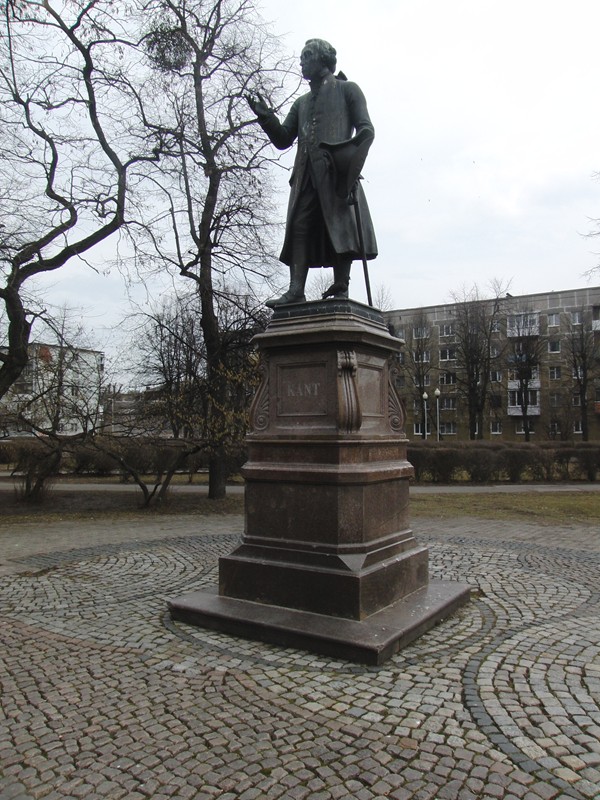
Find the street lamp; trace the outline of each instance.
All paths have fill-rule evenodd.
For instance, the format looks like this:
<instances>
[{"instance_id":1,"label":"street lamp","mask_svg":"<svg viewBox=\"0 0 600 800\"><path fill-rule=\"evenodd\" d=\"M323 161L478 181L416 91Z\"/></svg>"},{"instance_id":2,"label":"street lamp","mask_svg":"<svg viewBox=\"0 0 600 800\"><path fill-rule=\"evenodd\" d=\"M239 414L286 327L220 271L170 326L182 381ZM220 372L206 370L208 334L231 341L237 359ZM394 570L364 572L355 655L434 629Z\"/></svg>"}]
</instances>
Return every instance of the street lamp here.
<instances>
[{"instance_id":1,"label":"street lamp","mask_svg":"<svg viewBox=\"0 0 600 800\"><path fill-rule=\"evenodd\" d=\"M427 407L428 395L426 391L422 395L423 402L424 416L424 439L427 440Z\"/></svg>"},{"instance_id":2,"label":"street lamp","mask_svg":"<svg viewBox=\"0 0 600 800\"><path fill-rule=\"evenodd\" d=\"M436 399L436 423L437 441L440 442L440 407L439 403L440 403L439 399L441 393L439 388L435 388L434 394Z\"/></svg>"}]
</instances>

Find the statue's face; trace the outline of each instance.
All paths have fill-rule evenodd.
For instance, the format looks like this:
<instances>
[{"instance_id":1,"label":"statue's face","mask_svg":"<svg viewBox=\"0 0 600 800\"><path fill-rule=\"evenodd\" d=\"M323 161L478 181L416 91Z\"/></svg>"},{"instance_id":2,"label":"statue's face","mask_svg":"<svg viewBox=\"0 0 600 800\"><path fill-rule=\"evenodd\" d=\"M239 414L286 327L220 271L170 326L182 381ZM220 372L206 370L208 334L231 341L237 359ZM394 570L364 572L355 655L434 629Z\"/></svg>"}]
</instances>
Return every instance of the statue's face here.
<instances>
[{"instance_id":1,"label":"statue's face","mask_svg":"<svg viewBox=\"0 0 600 800\"><path fill-rule=\"evenodd\" d=\"M304 47L301 53L300 62L303 78L309 81L319 76L323 69L324 64L316 48L310 45Z\"/></svg>"}]
</instances>

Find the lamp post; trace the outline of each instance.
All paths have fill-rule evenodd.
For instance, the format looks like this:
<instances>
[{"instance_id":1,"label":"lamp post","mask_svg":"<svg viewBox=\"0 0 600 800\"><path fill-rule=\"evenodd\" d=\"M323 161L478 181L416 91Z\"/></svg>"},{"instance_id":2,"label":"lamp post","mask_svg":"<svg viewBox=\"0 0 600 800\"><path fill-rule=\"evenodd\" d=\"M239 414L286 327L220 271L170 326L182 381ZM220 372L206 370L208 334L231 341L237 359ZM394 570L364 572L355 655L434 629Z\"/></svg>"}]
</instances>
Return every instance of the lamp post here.
<instances>
[{"instance_id":1,"label":"lamp post","mask_svg":"<svg viewBox=\"0 0 600 800\"><path fill-rule=\"evenodd\" d=\"M441 393L439 388L435 388L434 394L436 399L436 425L437 441L440 442L440 395Z\"/></svg>"},{"instance_id":2,"label":"lamp post","mask_svg":"<svg viewBox=\"0 0 600 800\"><path fill-rule=\"evenodd\" d=\"M427 440L427 406L428 396L427 392L423 392L422 399L423 399L424 419L424 439Z\"/></svg>"}]
</instances>

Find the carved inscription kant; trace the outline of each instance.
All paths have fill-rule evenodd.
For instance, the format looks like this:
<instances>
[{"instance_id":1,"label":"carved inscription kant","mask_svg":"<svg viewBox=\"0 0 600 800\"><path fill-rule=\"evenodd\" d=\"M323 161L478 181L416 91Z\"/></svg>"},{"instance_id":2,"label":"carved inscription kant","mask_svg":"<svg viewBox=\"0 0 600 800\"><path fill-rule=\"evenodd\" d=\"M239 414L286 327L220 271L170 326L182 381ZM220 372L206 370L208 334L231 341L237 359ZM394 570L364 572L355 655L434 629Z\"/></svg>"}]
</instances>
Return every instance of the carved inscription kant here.
<instances>
[{"instance_id":1,"label":"carved inscription kant","mask_svg":"<svg viewBox=\"0 0 600 800\"><path fill-rule=\"evenodd\" d=\"M284 391L288 397L316 397L320 394L321 386L320 382L311 382L307 383L295 382L297 383L288 382L284 384Z\"/></svg>"},{"instance_id":2,"label":"carved inscription kant","mask_svg":"<svg viewBox=\"0 0 600 800\"><path fill-rule=\"evenodd\" d=\"M327 414L326 364L322 362L304 363L279 364L277 372L277 413L278 417L299 416L321 416Z\"/></svg>"}]
</instances>

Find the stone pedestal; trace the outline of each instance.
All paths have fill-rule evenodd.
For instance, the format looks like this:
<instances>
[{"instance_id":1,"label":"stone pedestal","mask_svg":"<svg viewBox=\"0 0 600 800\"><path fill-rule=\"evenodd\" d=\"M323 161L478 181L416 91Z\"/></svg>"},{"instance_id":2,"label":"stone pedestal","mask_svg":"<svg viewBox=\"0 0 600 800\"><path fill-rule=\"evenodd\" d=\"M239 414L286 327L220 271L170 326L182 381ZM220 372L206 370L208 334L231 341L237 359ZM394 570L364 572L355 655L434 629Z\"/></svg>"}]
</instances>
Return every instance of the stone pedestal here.
<instances>
[{"instance_id":1,"label":"stone pedestal","mask_svg":"<svg viewBox=\"0 0 600 800\"><path fill-rule=\"evenodd\" d=\"M170 602L171 615L177 619L239 635L299 647L360 662L378 664L468 600L468 586L449 582L428 583L428 549L415 541L408 523L409 481L413 469L406 459L403 407L394 386L395 362L402 343L388 333L379 311L352 301L327 301L279 307L266 331L255 338L261 355L262 381L251 409L251 432L248 437L249 459L243 471L246 482L246 524L241 545L219 561L219 592L196 592Z\"/></svg>"}]
</instances>

